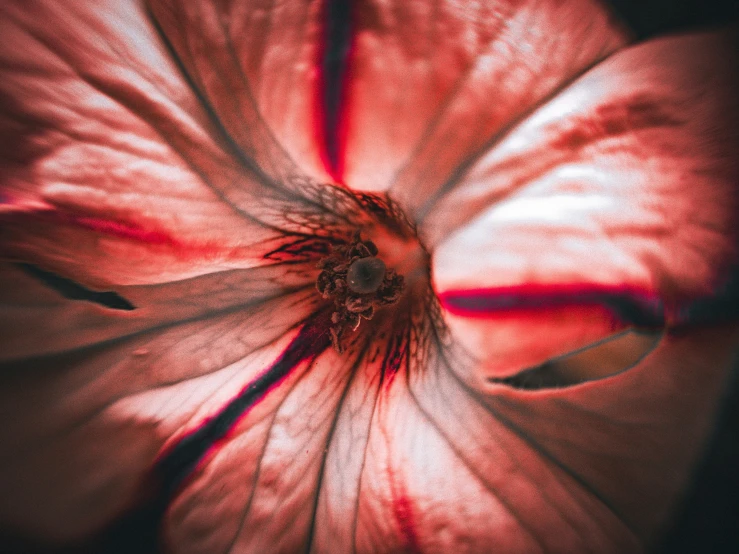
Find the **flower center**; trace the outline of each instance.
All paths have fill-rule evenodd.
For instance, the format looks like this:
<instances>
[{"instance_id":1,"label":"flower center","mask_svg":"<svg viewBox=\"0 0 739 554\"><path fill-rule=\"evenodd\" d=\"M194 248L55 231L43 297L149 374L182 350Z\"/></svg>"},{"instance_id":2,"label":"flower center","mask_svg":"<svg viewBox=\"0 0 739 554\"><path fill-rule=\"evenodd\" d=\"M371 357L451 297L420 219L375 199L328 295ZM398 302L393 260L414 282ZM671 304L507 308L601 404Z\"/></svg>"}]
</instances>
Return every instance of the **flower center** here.
<instances>
[{"instance_id":1,"label":"flower center","mask_svg":"<svg viewBox=\"0 0 739 554\"><path fill-rule=\"evenodd\" d=\"M330 255L320 261L317 267L322 270L316 281L316 288L324 299L332 300L335 309L331 317L332 325L330 329L332 344L339 353L343 351L342 340L348 332L357 330L362 319L369 320L373 318L378 308L396 303L401 296L405 285L404 277L400 275L393 269L388 269L384 261L376 255L380 252L373 241L363 239L357 230L348 244L334 247Z\"/></svg>"},{"instance_id":2,"label":"flower center","mask_svg":"<svg viewBox=\"0 0 739 554\"><path fill-rule=\"evenodd\" d=\"M355 261L350 265L347 274L347 283L350 290L358 294L367 294L376 292L383 282L386 272L386 265L381 259L374 256L369 256Z\"/></svg>"}]
</instances>

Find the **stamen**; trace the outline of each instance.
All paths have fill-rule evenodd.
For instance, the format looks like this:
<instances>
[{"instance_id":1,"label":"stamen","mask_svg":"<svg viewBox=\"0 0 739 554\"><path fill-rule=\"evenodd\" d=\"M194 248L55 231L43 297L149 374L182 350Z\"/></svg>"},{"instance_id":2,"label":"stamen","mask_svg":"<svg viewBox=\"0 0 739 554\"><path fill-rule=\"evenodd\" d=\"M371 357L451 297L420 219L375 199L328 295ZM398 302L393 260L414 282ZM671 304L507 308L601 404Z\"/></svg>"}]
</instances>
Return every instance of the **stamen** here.
<instances>
[{"instance_id":1,"label":"stamen","mask_svg":"<svg viewBox=\"0 0 739 554\"><path fill-rule=\"evenodd\" d=\"M356 232L349 244L335 247L330 255L319 262L317 267L322 270L316 279L316 288L324 299L333 300L336 309L331 318L330 334L333 346L340 354L343 350L342 339L349 330L356 331L359 327L362 319L369 320L376 314L377 308L393 304L399 300L404 287L404 279L392 269L388 269L384 261L378 256L379 252L377 247L371 240L362 240L360 233Z\"/></svg>"}]
</instances>

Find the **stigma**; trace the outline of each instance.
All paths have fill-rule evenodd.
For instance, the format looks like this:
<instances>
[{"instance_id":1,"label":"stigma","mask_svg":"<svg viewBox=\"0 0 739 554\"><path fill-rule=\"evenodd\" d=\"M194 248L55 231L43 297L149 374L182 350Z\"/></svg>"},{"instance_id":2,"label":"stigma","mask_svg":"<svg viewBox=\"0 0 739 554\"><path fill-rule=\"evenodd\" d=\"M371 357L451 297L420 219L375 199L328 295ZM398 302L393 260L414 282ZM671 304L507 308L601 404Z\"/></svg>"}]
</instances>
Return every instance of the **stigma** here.
<instances>
[{"instance_id":1,"label":"stigma","mask_svg":"<svg viewBox=\"0 0 739 554\"><path fill-rule=\"evenodd\" d=\"M380 258L373 256L369 256L356 260L350 264L347 274L347 285L352 292L359 294L368 294L375 293L382 284L387 270L385 263Z\"/></svg>"},{"instance_id":2,"label":"stigma","mask_svg":"<svg viewBox=\"0 0 739 554\"><path fill-rule=\"evenodd\" d=\"M334 310L331 316L330 336L333 347L339 353L343 352L342 342L347 334L358 329L362 320L371 320L379 308L395 304L401 296L405 285L404 278L393 269L388 268L379 255L378 247L370 240L363 240L358 230L348 243L333 248L331 254L319 262L317 266L321 270L316 281L316 288L323 298L333 302Z\"/></svg>"}]
</instances>

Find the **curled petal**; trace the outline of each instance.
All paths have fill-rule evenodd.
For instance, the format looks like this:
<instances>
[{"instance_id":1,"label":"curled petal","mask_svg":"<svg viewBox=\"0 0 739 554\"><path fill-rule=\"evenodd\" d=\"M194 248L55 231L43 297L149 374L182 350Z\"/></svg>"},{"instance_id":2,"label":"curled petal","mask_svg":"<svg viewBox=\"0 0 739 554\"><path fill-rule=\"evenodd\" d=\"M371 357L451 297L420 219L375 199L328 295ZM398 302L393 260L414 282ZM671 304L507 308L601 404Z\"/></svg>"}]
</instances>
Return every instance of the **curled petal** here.
<instances>
[{"instance_id":1,"label":"curled petal","mask_svg":"<svg viewBox=\"0 0 739 554\"><path fill-rule=\"evenodd\" d=\"M457 485L479 484L480 492L449 494L446 498L469 503L470 496L486 504L488 513L502 514L477 525L490 541L525 541L525 546L506 545L509 551L561 551L636 552L650 551L683 492L709 436L736 352L737 328L703 330L688 336L668 337L635 368L603 381L593 381L582 386L529 391L464 378L466 369L463 361L432 360L424 374L412 377L409 385L422 417L421 428L427 424L443 440L442 446L418 448L407 455L421 467L427 467L421 453L434 452L433 460L445 460L456 476L469 472L473 480L455 479ZM424 482L429 470L408 473L411 498L429 498ZM493 531L495 523L508 516L516 518L517 533ZM434 512L427 507L416 515L426 521ZM453 525L461 532L462 522ZM448 500L443 507L453 510Z\"/></svg>"},{"instance_id":2,"label":"curled petal","mask_svg":"<svg viewBox=\"0 0 739 554\"><path fill-rule=\"evenodd\" d=\"M554 356L603 337L625 325L653 327L687 324L693 306L720 296L732 280L732 264L736 262L738 190L736 76L728 36L724 32L663 39L625 49L592 70L510 132L472 168L437 205L421 231L434 246L434 283L449 311L449 321L469 348L486 354L488 374L507 374L515 368L498 366L494 359L513 360L511 342L502 338L491 345L486 337L494 320L506 319L506 325L531 327L530 338L542 352L524 356L530 364L547 350Z\"/></svg>"}]
</instances>

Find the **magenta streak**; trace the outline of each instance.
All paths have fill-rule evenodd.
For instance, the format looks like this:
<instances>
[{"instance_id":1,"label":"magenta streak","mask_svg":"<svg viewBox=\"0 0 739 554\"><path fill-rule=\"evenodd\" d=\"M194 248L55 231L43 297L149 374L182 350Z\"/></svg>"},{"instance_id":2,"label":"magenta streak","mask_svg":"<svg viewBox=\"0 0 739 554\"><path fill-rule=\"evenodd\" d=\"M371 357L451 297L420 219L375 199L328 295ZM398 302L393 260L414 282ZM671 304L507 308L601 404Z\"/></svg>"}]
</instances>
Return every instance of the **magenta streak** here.
<instances>
[{"instance_id":1,"label":"magenta streak","mask_svg":"<svg viewBox=\"0 0 739 554\"><path fill-rule=\"evenodd\" d=\"M175 240L165 233L157 231L145 229L139 226L98 218L78 216L73 218L72 222L100 233L108 234L123 238L130 239L149 244L164 245L173 246L177 244Z\"/></svg>"},{"instance_id":2,"label":"magenta streak","mask_svg":"<svg viewBox=\"0 0 739 554\"><path fill-rule=\"evenodd\" d=\"M133 240L153 245L176 246L180 244L168 234L160 231L145 228L136 224L91 216L85 215L80 215L58 209L42 209L31 211L18 212L12 215L17 218L23 216L43 221L78 226L98 233L110 235L121 238Z\"/></svg>"},{"instance_id":3,"label":"magenta streak","mask_svg":"<svg viewBox=\"0 0 739 554\"><path fill-rule=\"evenodd\" d=\"M382 365L386 387L389 388L401 366L402 362L406 358L408 350L408 342L406 333L394 333L388 344L387 350Z\"/></svg>"},{"instance_id":4,"label":"magenta streak","mask_svg":"<svg viewBox=\"0 0 739 554\"><path fill-rule=\"evenodd\" d=\"M40 209L32 211L22 211L7 215L8 220L19 222L24 229L28 228L28 219L42 223L61 224L89 230L96 233L133 241L150 246L158 246L165 247L173 251L180 259L199 258L207 259L215 255L225 255L235 258L245 255L251 255L246 248L246 254L242 254L239 247L225 246L221 243L214 241L199 243L189 243L178 240L165 231L151 228L147 228L137 224L87 215L82 215L64 211L60 209Z\"/></svg>"},{"instance_id":5,"label":"magenta streak","mask_svg":"<svg viewBox=\"0 0 739 554\"><path fill-rule=\"evenodd\" d=\"M317 49L316 63L318 71L317 85L314 97L314 116L317 144L321 145L321 158L328 173L338 183L343 182L343 178L347 129L348 78L351 55L354 49L354 35L351 28L352 18L350 3L340 0L324 0L322 13L323 17L322 36Z\"/></svg>"},{"instance_id":6,"label":"magenta streak","mask_svg":"<svg viewBox=\"0 0 739 554\"><path fill-rule=\"evenodd\" d=\"M665 325L664 304L656 294L635 287L583 284L579 285L530 285L445 292L440 295L441 305L452 314L467 317L489 318L502 314L539 311L548 309L584 306L603 307L610 311L612 315L622 323L639 327L656 328Z\"/></svg>"},{"instance_id":7,"label":"magenta streak","mask_svg":"<svg viewBox=\"0 0 739 554\"><path fill-rule=\"evenodd\" d=\"M405 552L412 554L422 554L420 543L416 527L412 503L405 492L398 491L402 486L396 482L394 472L388 467L388 476L391 489L393 514L398 524L402 536L405 542Z\"/></svg>"},{"instance_id":8,"label":"magenta streak","mask_svg":"<svg viewBox=\"0 0 739 554\"><path fill-rule=\"evenodd\" d=\"M421 554L421 550L417 533L415 527L411 502L406 496L401 496L394 501L394 510L395 516L398 521L401 528L401 532L407 543L407 552L414 554Z\"/></svg>"},{"instance_id":9,"label":"magenta streak","mask_svg":"<svg viewBox=\"0 0 739 554\"><path fill-rule=\"evenodd\" d=\"M154 468L156 479L162 486L162 493L171 497L205 460L217 450L231 434L239 422L248 414L251 409L265 398L267 394L279 386L303 361L316 359L330 344L329 332L330 321L327 313L319 313L306 323L274 363L248 384L216 414L204 420L195 428L183 436L173 445L162 453L156 462Z\"/></svg>"}]
</instances>

